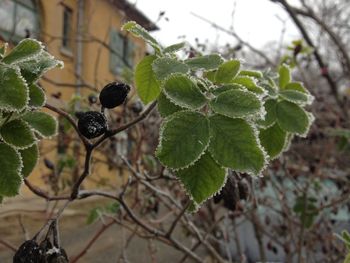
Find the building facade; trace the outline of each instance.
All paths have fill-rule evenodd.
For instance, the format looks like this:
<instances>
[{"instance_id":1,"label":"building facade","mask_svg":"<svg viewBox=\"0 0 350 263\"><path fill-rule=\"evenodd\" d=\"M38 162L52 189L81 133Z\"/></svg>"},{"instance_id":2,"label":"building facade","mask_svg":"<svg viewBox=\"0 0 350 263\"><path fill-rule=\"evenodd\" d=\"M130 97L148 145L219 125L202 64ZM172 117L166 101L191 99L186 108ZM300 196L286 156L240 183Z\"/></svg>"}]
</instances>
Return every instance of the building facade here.
<instances>
[{"instance_id":1,"label":"building facade","mask_svg":"<svg viewBox=\"0 0 350 263\"><path fill-rule=\"evenodd\" d=\"M56 69L49 71L39 83L45 89L49 102L59 107L66 105L59 104L71 101L74 96L87 96L93 92L97 93L106 84L120 79L124 71L131 68L146 54L146 45L144 41L133 37L125 32L121 32L120 28L126 21L133 20L152 32L158 28L139 10L125 0L0 0L0 42L7 42L11 44L15 44L22 39L27 37L36 38L44 43L48 51L58 59L63 61L66 66L62 69ZM54 138L50 141L46 140L41 146L46 158L57 161L57 152L46 150L50 148L56 149L58 139ZM30 179L35 184L42 184L42 175L48 172L41 159L41 163L35 170ZM105 166L96 167L98 173L106 177L112 177L116 174Z\"/></svg>"}]
</instances>

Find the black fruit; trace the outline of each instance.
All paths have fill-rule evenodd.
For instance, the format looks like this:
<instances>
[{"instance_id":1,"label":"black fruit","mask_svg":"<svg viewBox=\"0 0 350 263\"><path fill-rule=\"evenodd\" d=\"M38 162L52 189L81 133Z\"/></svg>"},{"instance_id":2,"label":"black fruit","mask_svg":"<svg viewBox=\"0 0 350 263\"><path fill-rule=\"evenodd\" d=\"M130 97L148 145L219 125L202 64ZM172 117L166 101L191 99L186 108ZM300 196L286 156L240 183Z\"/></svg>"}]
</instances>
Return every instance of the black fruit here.
<instances>
[{"instance_id":1,"label":"black fruit","mask_svg":"<svg viewBox=\"0 0 350 263\"><path fill-rule=\"evenodd\" d=\"M41 262L42 255L42 251L38 244L33 240L30 240L26 241L20 246L15 254L13 259L13 263L36 263Z\"/></svg>"},{"instance_id":2,"label":"black fruit","mask_svg":"<svg viewBox=\"0 0 350 263\"><path fill-rule=\"evenodd\" d=\"M239 180L241 179L236 179L234 175L233 174L229 174L225 185L219 194L215 195L213 199L214 199L214 203L219 203L222 199L225 207L230 210L233 211L237 210L237 205L240 200L247 200L249 196L249 190L248 186L245 181Z\"/></svg>"},{"instance_id":3,"label":"black fruit","mask_svg":"<svg viewBox=\"0 0 350 263\"><path fill-rule=\"evenodd\" d=\"M68 257L64 249L61 248L57 251L56 251L49 255L47 253L46 262L49 263L68 263Z\"/></svg>"},{"instance_id":4,"label":"black fruit","mask_svg":"<svg viewBox=\"0 0 350 263\"><path fill-rule=\"evenodd\" d=\"M102 113L93 111L83 113L79 114L78 127L79 130L83 136L89 139L95 138L102 135L103 134L107 131L107 121L105 117Z\"/></svg>"},{"instance_id":5,"label":"black fruit","mask_svg":"<svg viewBox=\"0 0 350 263\"><path fill-rule=\"evenodd\" d=\"M99 97L101 105L105 108L111 109L116 107L122 104L125 100L130 90L130 86L124 83L121 83L113 82L108 84L104 87L100 93Z\"/></svg>"}]
</instances>

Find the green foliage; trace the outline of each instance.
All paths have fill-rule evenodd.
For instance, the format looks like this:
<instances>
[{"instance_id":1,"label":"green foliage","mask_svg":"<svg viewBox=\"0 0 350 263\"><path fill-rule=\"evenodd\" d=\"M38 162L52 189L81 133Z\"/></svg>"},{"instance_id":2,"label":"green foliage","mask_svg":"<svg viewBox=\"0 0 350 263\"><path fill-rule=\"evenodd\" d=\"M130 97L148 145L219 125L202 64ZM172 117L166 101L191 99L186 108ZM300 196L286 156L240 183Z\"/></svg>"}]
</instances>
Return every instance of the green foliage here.
<instances>
[{"instance_id":1,"label":"green foliage","mask_svg":"<svg viewBox=\"0 0 350 263\"><path fill-rule=\"evenodd\" d=\"M179 42L181 43L174 44L169 46L164 49L164 53L172 53L180 50L184 48L185 46L185 42Z\"/></svg>"},{"instance_id":2,"label":"green foliage","mask_svg":"<svg viewBox=\"0 0 350 263\"><path fill-rule=\"evenodd\" d=\"M43 47L41 43L35 40L31 39L25 39L21 41L20 41L16 47L12 49L10 53L5 56L2 60L2 63L10 64L14 63L18 63L19 61L28 60L28 58L31 58L37 55L42 51Z\"/></svg>"},{"instance_id":3,"label":"green foliage","mask_svg":"<svg viewBox=\"0 0 350 263\"><path fill-rule=\"evenodd\" d=\"M215 75L215 81L218 83L230 83L234 78L238 74L240 66L240 61L236 60L231 60L226 62L225 62L219 66L219 67Z\"/></svg>"},{"instance_id":4,"label":"green foliage","mask_svg":"<svg viewBox=\"0 0 350 263\"><path fill-rule=\"evenodd\" d=\"M160 85L152 69L152 65L153 61L158 57L154 56L147 56L142 59L142 61L136 66L135 73L135 82L137 91L140 98L144 104L147 104L157 98L160 92Z\"/></svg>"},{"instance_id":5,"label":"green foliage","mask_svg":"<svg viewBox=\"0 0 350 263\"><path fill-rule=\"evenodd\" d=\"M22 182L21 174L22 164L18 151L8 145L4 143L0 143L0 168L1 166L0 173L0 196L14 196L18 194L19 188Z\"/></svg>"},{"instance_id":6,"label":"green foliage","mask_svg":"<svg viewBox=\"0 0 350 263\"><path fill-rule=\"evenodd\" d=\"M306 112L299 106L291 102L287 101L279 101L276 106L276 111L277 121L281 128L288 132L295 133L299 135L305 134L308 130L310 125L310 120Z\"/></svg>"},{"instance_id":7,"label":"green foliage","mask_svg":"<svg viewBox=\"0 0 350 263\"><path fill-rule=\"evenodd\" d=\"M273 159L277 157L283 150L286 143L287 135L287 133L283 130L280 127L276 122L274 125L268 128L264 129L260 129L259 136L262 145L266 151L269 156L270 159Z\"/></svg>"},{"instance_id":8,"label":"green foliage","mask_svg":"<svg viewBox=\"0 0 350 263\"><path fill-rule=\"evenodd\" d=\"M205 153L195 164L185 169L177 171L176 174L177 175L187 191L189 192L195 203L200 204L207 199L211 197L221 189L223 185L226 180L226 170L216 163L209 153Z\"/></svg>"},{"instance_id":9,"label":"green foliage","mask_svg":"<svg viewBox=\"0 0 350 263\"><path fill-rule=\"evenodd\" d=\"M20 155L22 159L23 164L22 173L24 177L28 177L36 165L39 158L39 151L38 146L35 142L31 147L21 150L19 150Z\"/></svg>"},{"instance_id":10,"label":"green foliage","mask_svg":"<svg viewBox=\"0 0 350 263\"><path fill-rule=\"evenodd\" d=\"M215 160L223 166L241 172L246 172L255 175L260 174L266 164L266 156L260 145L258 137L254 127L246 121L242 119L233 119L220 115L212 115L210 118L210 123L211 141L209 146L209 150Z\"/></svg>"},{"instance_id":11,"label":"green foliage","mask_svg":"<svg viewBox=\"0 0 350 263\"><path fill-rule=\"evenodd\" d=\"M165 57L163 58L159 58L155 60L152 64L152 67L154 72L156 76L159 80L163 80L173 73L181 73L185 74L189 71L189 67L185 64L182 62L175 59Z\"/></svg>"},{"instance_id":12,"label":"green foliage","mask_svg":"<svg viewBox=\"0 0 350 263\"><path fill-rule=\"evenodd\" d=\"M48 53L44 49L43 45L38 41L31 39L24 39L6 55L6 44L0 51L0 91L0 165L1 169L0 174L0 197L13 196L18 194L23 178L29 176L36 164L39 157L38 147L35 132L45 137L54 135L57 128L56 120L50 115L41 111L42 106L45 104L45 95L42 89L38 86L36 82L44 72L52 68L62 66L62 62L55 59Z\"/></svg>"},{"instance_id":13,"label":"green foliage","mask_svg":"<svg viewBox=\"0 0 350 263\"><path fill-rule=\"evenodd\" d=\"M223 59L220 55L216 54L212 54L210 55L206 55L204 56L191 58L186 60L185 62L190 68L195 70L197 69L212 70L216 69L222 64L224 60Z\"/></svg>"},{"instance_id":14,"label":"green foliage","mask_svg":"<svg viewBox=\"0 0 350 263\"><path fill-rule=\"evenodd\" d=\"M209 141L209 120L202 114L197 112L187 111L180 111L168 117L162 125L160 133L160 142L155 155L158 157L162 164L173 169L178 169L187 167L197 161L204 152L208 145Z\"/></svg>"},{"instance_id":15,"label":"green foliage","mask_svg":"<svg viewBox=\"0 0 350 263\"><path fill-rule=\"evenodd\" d=\"M55 135L57 131L57 122L54 117L53 117L49 114L42 112L37 112L28 112L23 115L22 118L24 120L40 135L44 137L50 137Z\"/></svg>"},{"instance_id":16,"label":"green foliage","mask_svg":"<svg viewBox=\"0 0 350 263\"><path fill-rule=\"evenodd\" d=\"M158 52L162 51L160 46L154 38L142 27L135 22L133 21L129 21L123 25L122 30L128 31L132 33L133 35L137 37L141 37L143 39L148 43Z\"/></svg>"},{"instance_id":17,"label":"green foliage","mask_svg":"<svg viewBox=\"0 0 350 263\"><path fill-rule=\"evenodd\" d=\"M207 100L198 87L195 82L188 77L184 75L180 74L174 74L168 78L165 82L163 88L165 95L175 104L179 106L191 109L199 109L205 105Z\"/></svg>"},{"instance_id":18,"label":"green foliage","mask_svg":"<svg viewBox=\"0 0 350 263\"><path fill-rule=\"evenodd\" d=\"M29 99L28 106L35 108L38 108L44 106L46 99L45 93L44 92L37 84L33 83L29 85Z\"/></svg>"},{"instance_id":19,"label":"green foliage","mask_svg":"<svg viewBox=\"0 0 350 263\"><path fill-rule=\"evenodd\" d=\"M313 120L312 114L306 111L304 107L312 102L313 96L298 82L292 82L291 75L291 69L287 64L283 64L278 70L278 77L269 72L262 72L249 69L243 69L239 60L231 60L225 61L219 54L209 54L182 60L175 53L184 47L183 43L175 44L164 49L142 28L134 22L129 22L122 28L148 41L155 50L152 61L147 64L147 71L142 69L143 81L137 76L145 61L143 59L136 68L136 84L140 98L147 103L157 100L159 113L164 119L161 127L159 144L155 154L162 164L175 172L191 197L193 201L191 205L192 211L201 203L219 191L226 177L225 169L229 168L239 172L245 172L255 175L261 174L268 161L279 156L283 151L287 150L291 141L294 136L305 136ZM152 83L158 83L152 86L148 84L152 77Z\"/></svg>"},{"instance_id":20,"label":"green foliage","mask_svg":"<svg viewBox=\"0 0 350 263\"><path fill-rule=\"evenodd\" d=\"M35 139L34 135L32 131L27 123L20 119L16 119L3 124L0 130L0 135L4 142L14 147L21 149L27 148L32 145L35 141Z\"/></svg>"},{"instance_id":21,"label":"green foliage","mask_svg":"<svg viewBox=\"0 0 350 263\"><path fill-rule=\"evenodd\" d=\"M287 84L291 81L291 74L289 66L285 64L282 64L279 69L279 85L280 89L284 89Z\"/></svg>"},{"instance_id":22,"label":"green foliage","mask_svg":"<svg viewBox=\"0 0 350 263\"><path fill-rule=\"evenodd\" d=\"M18 68L14 68L0 63L0 76L5 76L0 78L0 85L1 89L0 96L0 110L5 111L14 111L18 112L23 110L27 106L28 102L28 87L26 83L22 77L21 78L20 72Z\"/></svg>"},{"instance_id":23,"label":"green foliage","mask_svg":"<svg viewBox=\"0 0 350 263\"><path fill-rule=\"evenodd\" d=\"M253 93L248 91L244 91L235 89L231 89L220 94L209 103L213 111L219 114L221 114L232 118L243 117L258 115L261 115L262 104L258 97Z\"/></svg>"},{"instance_id":24,"label":"green foliage","mask_svg":"<svg viewBox=\"0 0 350 263\"><path fill-rule=\"evenodd\" d=\"M183 108L177 105L176 105L168 99L164 93L162 91L158 98L158 110L161 116L162 117L164 118L178 111L183 110Z\"/></svg>"}]
</instances>

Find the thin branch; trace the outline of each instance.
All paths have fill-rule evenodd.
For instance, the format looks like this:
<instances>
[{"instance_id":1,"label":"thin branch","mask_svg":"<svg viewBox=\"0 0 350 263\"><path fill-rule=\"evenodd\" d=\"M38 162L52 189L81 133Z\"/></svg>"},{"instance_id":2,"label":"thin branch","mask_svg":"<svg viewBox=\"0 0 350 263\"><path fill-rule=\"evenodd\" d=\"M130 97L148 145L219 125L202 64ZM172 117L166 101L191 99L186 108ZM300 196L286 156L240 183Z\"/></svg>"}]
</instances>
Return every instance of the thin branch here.
<instances>
[{"instance_id":1,"label":"thin branch","mask_svg":"<svg viewBox=\"0 0 350 263\"><path fill-rule=\"evenodd\" d=\"M253 52L260 56L261 57L270 65L274 67L275 65L275 63L270 60L263 52L254 47L249 43L248 42L243 40L238 34L231 30L229 30L221 26L220 26L213 22L195 13L191 12L192 15L209 24L213 27L225 33L234 37L243 45L247 47Z\"/></svg>"},{"instance_id":2,"label":"thin branch","mask_svg":"<svg viewBox=\"0 0 350 263\"><path fill-rule=\"evenodd\" d=\"M105 231L115 223L113 220L108 223L103 225L102 226L94 235L91 239L82 250L81 252L70 260L71 263L75 263L76 262L86 254L91 247Z\"/></svg>"},{"instance_id":3,"label":"thin branch","mask_svg":"<svg viewBox=\"0 0 350 263\"><path fill-rule=\"evenodd\" d=\"M55 112L65 118L73 127L86 147L89 147L90 145L89 141L81 134L79 130L75 120L66 112L47 103L43 106L49 109L54 112Z\"/></svg>"}]
</instances>

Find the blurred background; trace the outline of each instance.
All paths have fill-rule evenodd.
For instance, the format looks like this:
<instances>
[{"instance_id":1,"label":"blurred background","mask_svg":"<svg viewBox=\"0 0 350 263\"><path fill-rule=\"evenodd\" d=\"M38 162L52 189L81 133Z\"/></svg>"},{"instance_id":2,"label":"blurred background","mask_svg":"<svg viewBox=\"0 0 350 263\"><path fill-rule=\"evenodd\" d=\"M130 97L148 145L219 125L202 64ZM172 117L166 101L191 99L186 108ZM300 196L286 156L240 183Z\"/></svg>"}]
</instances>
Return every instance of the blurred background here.
<instances>
[{"instance_id":1,"label":"blurred background","mask_svg":"<svg viewBox=\"0 0 350 263\"><path fill-rule=\"evenodd\" d=\"M27 37L36 38L44 42L48 51L66 64L64 70L54 70L45 75L40 84L46 91L48 103L65 110L74 116L77 112L100 108L97 93L108 83L115 80L133 84L133 69L140 59L154 51L146 43L120 30L123 23L134 20L148 30L163 46L186 41L186 49L179 54L184 59L191 56L219 52L227 59L236 58L241 60L244 67L265 71L276 71L283 62L292 68L293 78L303 83L316 98L310 108L316 119L307 138L294 139L288 152L271 163L260 179L230 171L229 179L222 193L212 200L208 200L198 212L181 217L174 233L181 244L168 243L142 229L119 204L98 197L79 201L66 209L60 224L62 243L71 257L71 262L195 262L182 247L192 250L205 262L343 262L350 246L350 240L344 231L349 230L350 156L349 104L350 88L350 6L349 0L222 0L218 1L180 0L176 1L146 0L0 0L0 43L8 42L12 46ZM181 212L181 205L187 200L183 190L172 174L161 166L153 154L158 141L158 129L161 119L155 110L148 119L133 128L117 135L101 146L93 157L92 175L84 182L84 189L102 189L114 193L128 183L131 187L127 192L127 202L136 215L155 229L166 229ZM67 194L82 171L84 150L69 123L60 118L58 136L41 144L41 158L39 164L22 189L19 197L4 200L0 208L0 262L12 262L13 251L26 239L31 238L50 217L62 206L61 202L38 197L32 189L38 189L52 196ZM144 108L134 89L129 99L121 109L110 111L108 117L114 127L138 117Z\"/></svg>"}]
</instances>

